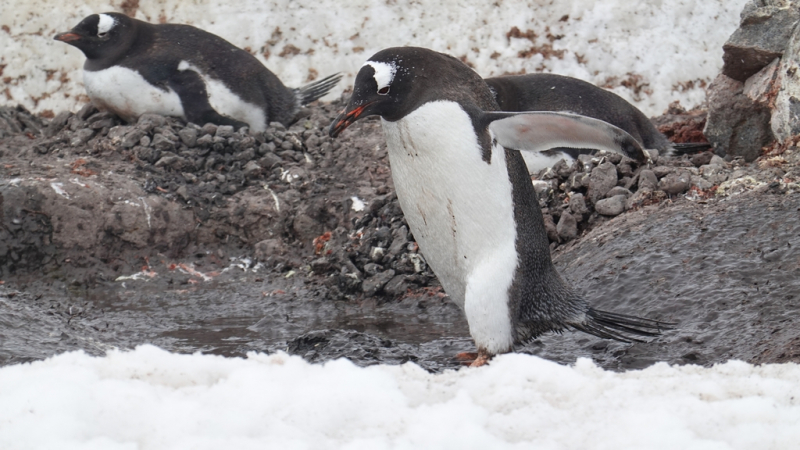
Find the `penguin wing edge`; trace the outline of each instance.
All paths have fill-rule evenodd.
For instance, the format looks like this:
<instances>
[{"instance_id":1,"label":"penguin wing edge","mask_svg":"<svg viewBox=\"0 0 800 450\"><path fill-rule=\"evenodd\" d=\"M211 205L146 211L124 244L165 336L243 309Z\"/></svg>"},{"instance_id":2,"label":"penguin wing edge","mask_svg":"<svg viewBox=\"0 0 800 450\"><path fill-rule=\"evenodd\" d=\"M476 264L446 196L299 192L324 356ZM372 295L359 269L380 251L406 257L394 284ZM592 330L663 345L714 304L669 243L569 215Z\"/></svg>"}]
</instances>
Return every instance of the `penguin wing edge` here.
<instances>
[{"instance_id":1,"label":"penguin wing edge","mask_svg":"<svg viewBox=\"0 0 800 450\"><path fill-rule=\"evenodd\" d=\"M571 113L555 112L527 112L519 113L497 112L486 112L482 118L498 143L507 148L523 151L541 152L558 147L583 149L588 148L610 151L624 155L641 163L647 162L648 158L640 143L625 131L604 121Z\"/></svg>"}]
</instances>

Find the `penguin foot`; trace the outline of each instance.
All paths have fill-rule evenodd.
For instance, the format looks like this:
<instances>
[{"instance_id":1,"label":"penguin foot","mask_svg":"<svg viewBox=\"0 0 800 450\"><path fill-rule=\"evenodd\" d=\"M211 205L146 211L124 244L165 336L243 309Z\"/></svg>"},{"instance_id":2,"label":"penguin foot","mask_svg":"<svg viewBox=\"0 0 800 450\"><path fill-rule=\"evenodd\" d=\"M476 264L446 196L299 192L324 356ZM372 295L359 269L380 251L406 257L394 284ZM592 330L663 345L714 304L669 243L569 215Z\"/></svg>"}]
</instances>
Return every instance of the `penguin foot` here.
<instances>
[{"instance_id":1,"label":"penguin foot","mask_svg":"<svg viewBox=\"0 0 800 450\"><path fill-rule=\"evenodd\" d=\"M467 365L470 367L479 367L487 364L494 355L490 354L488 351L481 349L477 352L462 352L455 355L455 359L459 360L462 365Z\"/></svg>"}]
</instances>

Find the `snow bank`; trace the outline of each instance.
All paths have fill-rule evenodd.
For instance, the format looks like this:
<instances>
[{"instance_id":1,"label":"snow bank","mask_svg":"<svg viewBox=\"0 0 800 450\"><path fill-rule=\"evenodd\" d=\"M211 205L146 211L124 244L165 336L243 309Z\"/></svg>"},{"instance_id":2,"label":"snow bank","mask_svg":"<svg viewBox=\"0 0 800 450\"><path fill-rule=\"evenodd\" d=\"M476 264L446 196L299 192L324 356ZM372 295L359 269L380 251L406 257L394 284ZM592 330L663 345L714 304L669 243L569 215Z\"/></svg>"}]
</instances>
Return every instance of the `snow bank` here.
<instances>
[{"instance_id":1,"label":"snow bank","mask_svg":"<svg viewBox=\"0 0 800 450\"><path fill-rule=\"evenodd\" d=\"M229 359L217 356L172 354L148 345L129 352L114 351L100 359L76 351L38 362L0 368L0 449L263 449L502 448L715 449L793 449L800 440L800 367L796 364L754 366L735 361L709 368L694 366L671 367L662 363L640 371L617 373L604 371L585 358L570 368L531 356L514 354L497 357L490 366L431 375L413 364L360 368L343 359L315 366L295 356L252 354L246 359Z\"/></svg>"},{"instance_id":2,"label":"snow bank","mask_svg":"<svg viewBox=\"0 0 800 450\"><path fill-rule=\"evenodd\" d=\"M352 0L346 2L325 0L247 0L235 2L220 0L166 0L147 2L87 0L58 2L57 6L47 0L5 0L0 18L0 74L6 87L0 93L0 104L15 105L19 103L36 112L76 109L87 99L81 86L83 55L73 47L51 39L58 32L69 30L91 12L123 11L145 21L186 23L201 27L251 51L289 86L299 86L314 78L339 71L348 75L328 100L352 84L354 74L368 57L384 47L408 45L424 46L463 58L484 76L524 72L547 71L578 77L611 88L650 115L659 115L673 99L690 108L704 100L704 85L714 78L722 66L722 44L737 27L739 14L746 0L664 0L647 2L576 0L569 1L533 0L463 0L453 7L451 2Z\"/></svg>"}]
</instances>

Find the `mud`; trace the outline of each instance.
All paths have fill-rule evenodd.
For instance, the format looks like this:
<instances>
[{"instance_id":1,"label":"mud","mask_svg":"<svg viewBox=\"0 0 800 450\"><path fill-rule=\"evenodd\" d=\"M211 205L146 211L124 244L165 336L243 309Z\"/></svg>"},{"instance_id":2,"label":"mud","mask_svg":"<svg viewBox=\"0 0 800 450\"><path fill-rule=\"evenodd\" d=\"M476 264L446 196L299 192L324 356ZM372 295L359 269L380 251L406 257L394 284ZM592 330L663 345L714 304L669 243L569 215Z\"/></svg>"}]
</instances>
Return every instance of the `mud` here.
<instances>
[{"instance_id":1,"label":"mud","mask_svg":"<svg viewBox=\"0 0 800 450\"><path fill-rule=\"evenodd\" d=\"M474 350L462 312L447 299L415 246L394 195L383 136L376 120L361 121L335 142L326 137L325 128L343 103L311 106L302 120L288 129L274 128L261 135L195 126L157 117L131 125L87 108L75 114L60 114L50 121L11 109L0 114L0 238L0 365L27 362L77 348L99 356L109 349L151 343L172 351L242 356L249 352L289 351L316 363L343 356L363 365L412 361L432 371L458 367L454 353ZM545 336L517 350L568 364L583 355L612 370L641 368L659 361L708 365L734 358L756 363L800 361L800 194L797 185L800 151L791 145L750 164L730 160L707 169L710 158L657 158L651 166L621 168L617 160L618 186L631 188L626 212L611 218L594 212L592 198L577 215L569 201L591 187L569 182L607 162L603 157L541 176L549 184L539 198L552 224L565 214L577 216L574 235L550 232L554 258L561 272L599 308L677 322L678 329L648 343L624 344L575 333ZM694 184L670 195L670 174L692 170ZM644 186L640 173L650 169L658 185Z\"/></svg>"}]
</instances>

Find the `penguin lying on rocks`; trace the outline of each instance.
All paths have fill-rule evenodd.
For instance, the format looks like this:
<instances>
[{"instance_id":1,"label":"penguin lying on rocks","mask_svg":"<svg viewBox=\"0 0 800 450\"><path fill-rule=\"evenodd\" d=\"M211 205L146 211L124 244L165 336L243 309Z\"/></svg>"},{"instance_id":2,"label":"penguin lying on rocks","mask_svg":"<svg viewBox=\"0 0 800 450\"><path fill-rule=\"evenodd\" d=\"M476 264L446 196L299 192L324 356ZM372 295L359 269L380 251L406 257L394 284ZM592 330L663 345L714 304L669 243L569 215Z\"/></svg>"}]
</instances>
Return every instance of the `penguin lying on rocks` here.
<instances>
[{"instance_id":1,"label":"penguin lying on rocks","mask_svg":"<svg viewBox=\"0 0 800 450\"><path fill-rule=\"evenodd\" d=\"M569 112L605 121L627 132L645 148L658 150L660 155L669 156L680 154L696 153L710 148L710 144L698 143L674 144L667 139L639 109L614 93L579 79L553 74L536 73L532 74L494 77L485 79L491 90L495 99L501 110L514 112L537 111ZM589 149L572 149L558 148L535 154L522 154L532 174L546 167L550 167L560 159L566 159L568 163L576 159L578 154L593 151Z\"/></svg>"},{"instance_id":2,"label":"penguin lying on rocks","mask_svg":"<svg viewBox=\"0 0 800 450\"><path fill-rule=\"evenodd\" d=\"M117 13L104 13L89 15L70 31L56 35L55 39L77 47L88 57L84 65L84 83L88 96L99 109L112 112L127 121L134 121L145 112L180 117L197 124L213 123L238 127L248 125L254 131L263 131L271 121L289 126L302 106L323 96L338 83L342 75L336 74L297 89L288 88L252 55L217 36L189 25L171 24L151 24Z\"/></svg>"},{"instance_id":3,"label":"penguin lying on rocks","mask_svg":"<svg viewBox=\"0 0 800 450\"><path fill-rule=\"evenodd\" d=\"M602 121L573 114L547 112L525 113L500 112L490 89L480 76L454 57L421 48L406 47L384 49L370 58L357 74L353 94L344 112L332 123L329 134L335 137L359 118L378 114L382 119L397 196L409 226L423 254L449 296L464 310L477 350L472 366L484 365L493 355L507 352L547 331L580 330L597 336L629 342L637 336L655 336L671 324L593 309L557 272L551 260L542 214L520 151L537 152L555 147L598 148L618 152L641 162L645 159L641 146L629 134Z\"/></svg>"}]
</instances>

